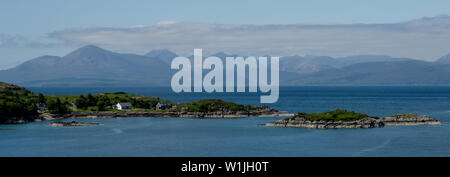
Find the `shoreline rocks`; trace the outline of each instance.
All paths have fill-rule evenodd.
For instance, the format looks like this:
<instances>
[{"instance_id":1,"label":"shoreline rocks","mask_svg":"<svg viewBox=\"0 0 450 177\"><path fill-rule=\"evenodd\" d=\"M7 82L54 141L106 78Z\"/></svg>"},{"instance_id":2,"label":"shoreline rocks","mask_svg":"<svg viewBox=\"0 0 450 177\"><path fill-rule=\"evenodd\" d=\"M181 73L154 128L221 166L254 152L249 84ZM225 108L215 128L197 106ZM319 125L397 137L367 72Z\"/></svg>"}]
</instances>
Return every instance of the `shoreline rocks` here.
<instances>
[{"instance_id":1,"label":"shoreline rocks","mask_svg":"<svg viewBox=\"0 0 450 177\"><path fill-rule=\"evenodd\" d=\"M69 122L53 122L48 125L61 127L76 126L86 126L99 125L103 125L99 123L90 123L80 122L73 121Z\"/></svg>"},{"instance_id":2,"label":"shoreline rocks","mask_svg":"<svg viewBox=\"0 0 450 177\"><path fill-rule=\"evenodd\" d=\"M49 114L41 115L40 118L42 120L51 120L69 118L109 118L132 117L167 117L190 118L240 118L249 117L272 116L289 116L293 114L289 114L283 113L277 110L271 109L265 109L263 110L242 111L232 112L213 112L209 113L195 112L114 112L110 111L98 112L74 112L67 114L61 115Z\"/></svg>"},{"instance_id":3,"label":"shoreline rocks","mask_svg":"<svg viewBox=\"0 0 450 177\"><path fill-rule=\"evenodd\" d=\"M159 117L166 118L164 117L187 118L198 118L221 119L229 119L251 117L269 117L273 116L276 117L293 116L294 114L282 112L271 108L267 108L265 109L245 111L213 112L208 113L198 112L149 112L127 111L120 112L116 111L87 112L73 112L66 114L61 115L45 113L38 116L30 120L17 119L12 119L4 124L19 124L31 122L36 122L52 120L56 120L72 118L114 118L137 117Z\"/></svg>"},{"instance_id":4,"label":"shoreline rocks","mask_svg":"<svg viewBox=\"0 0 450 177\"><path fill-rule=\"evenodd\" d=\"M284 119L275 121L270 123L266 123L265 126L278 127L291 127L298 128L321 129L340 129L363 128L380 128L386 126L398 126L421 125L430 125L441 124L441 122L428 116L424 115L415 115L409 114L409 116L385 117L383 118L369 117L358 120L350 121L324 121L326 120L313 121L302 118Z\"/></svg>"},{"instance_id":5,"label":"shoreline rocks","mask_svg":"<svg viewBox=\"0 0 450 177\"><path fill-rule=\"evenodd\" d=\"M0 122L0 126L2 124L21 124L31 122L33 122L41 118L38 116L33 116L35 117L21 118L11 118L5 121Z\"/></svg>"},{"instance_id":6,"label":"shoreline rocks","mask_svg":"<svg viewBox=\"0 0 450 177\"><path fill-rule=\"evenodd\" d=\"M407 114L410 115L409 117L405 115L402 116L402 115L394 117L385 117L378 120L384 122L385 126L399 126L418 125L432 125L441 124L441 122L426 115L417 115Z\"/></svg>"}]
</instances>

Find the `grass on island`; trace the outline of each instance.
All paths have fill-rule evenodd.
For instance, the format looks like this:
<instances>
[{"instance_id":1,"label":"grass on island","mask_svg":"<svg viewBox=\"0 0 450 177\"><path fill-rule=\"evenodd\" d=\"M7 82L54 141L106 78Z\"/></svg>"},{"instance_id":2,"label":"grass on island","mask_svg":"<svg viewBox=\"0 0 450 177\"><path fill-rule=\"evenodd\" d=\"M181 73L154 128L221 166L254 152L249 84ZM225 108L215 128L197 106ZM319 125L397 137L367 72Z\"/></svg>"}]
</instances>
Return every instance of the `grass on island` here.
<instances>
[{"instance_id":1,"label":"grass on island","mask_svg":"<svg viewBox=\"0 0 450 177\"><path fill-rule=\"evenodd\" d=\"M400 118L400 117L407 118L414 118L418 116L419 115L415 114L410 113L408 114L396 114L391 116L391 117L395 117Z\"/></svg>"},{"instance_id":2,"label":"grass on island","mask_svg":"<svg viewBox=\"0 0 450 177\"><path fill-rule=\"evenodd\" d=\"M357 113L353 111L350 111L337 109L337 110L319 113L305 113L301 112L297 114L296 114L292 117L287 118L284 120L292 120L296 118L304 118L308 120L315 121L325 120L326 121L352 121L362 119L370 116L361 113Z\"/></svg>"},{"instance_id":3,"label":"grass on island","mask_svg":"<svg viewBox=\"0 0 450 177\"><path fill-rule=\"evenodd\" d=\"M193 101L195 102L185 103L179 104L176 111L200 112L217 112L238 111L243 111L256 110L260 109L267 108L267 106L260 106L242 105L231 102L227 102L219 99L205 99L207 100Z\"/></svg>"},{"instance_id":4,"label":"grass on island","mask_svg":"<svg viewBox=\"0 0 450 177\"><path fill-rule=\"evenodd\" d=\"M85 112L111 111L121 112L138 111L157 111L151 109L156 106L157 103L169 103L173 105L176 104L168 100L159 99L158 97L151 97L143 96L128 94L124 92L115 92L113 93L101 93L97 94L77 95L45 95L45 100L59 100L72 111ZM119 103L120 102L128 102L132 104L135 109L131 110L119 110L113 109L109 106Z\"/></svg>"},{"instance_id":5,"label":"grass on island","mask_svg":"<svg viewBox=\"0 0 450 177\"><path fill-rule=\"evenodd\" d=\"M266 108L268 106L260 106L242 105L217 99L210 99L178 104L170 101L161 99L157 97L151 97L128 94L124 92L105 93L81 95L51 95L35 94L24 88L11 84L0 82L0 116L0 123L5 122L9 119L19 118L31 120L40 113L64 114L76 111L79 112L98 112L102 111L125 112L167 112L171 111L206 112L250 111L251 110L258 110ZM135 109L127 110L118 110L110 107L120 102L128 102L132 104ZM157 103L167 103L172 104L173 108L162 110L155 110ZM48 109L43 111L38 111L39 105L44 105Z\"/></svg>"},{"instance_id":6,"label":"grass on island","mask_svg":"<svg viewBox=\"0 0 450 177\"><path fill-rule=\"evenodd\" d=\"M104 93L92 95L91 94L85 95L46 95L46 99L61 99L72 111L85 112L107 111L122 112L166 112L173 111L178 112L182 111L193 112L210 112L233 111L237 111L256 110L267 106L260 106L242 105L231 102L227 102L219 99L210 99L197 101L186 103L177 104L168 100L159 99L158 97L150 97L127 94L123 92L116 92L114 93ZM128 102L133 105L134 109L128 110L121 110L113 109L108 106L118 103L119 102ZM156 110L154 109L157 103L168 103L176 107L164 110Z\"/></svg>"}]
</instances>

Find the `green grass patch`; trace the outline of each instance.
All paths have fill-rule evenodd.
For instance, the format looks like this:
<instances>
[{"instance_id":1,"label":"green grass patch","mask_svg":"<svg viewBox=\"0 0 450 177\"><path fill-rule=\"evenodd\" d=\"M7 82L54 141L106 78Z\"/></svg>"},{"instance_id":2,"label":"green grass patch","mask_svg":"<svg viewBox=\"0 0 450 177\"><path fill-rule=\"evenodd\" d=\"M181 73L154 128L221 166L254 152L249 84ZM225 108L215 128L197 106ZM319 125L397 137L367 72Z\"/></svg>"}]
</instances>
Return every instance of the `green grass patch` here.
<instances>
[{"instance_id":1,"label":"green grass patch","mask_svg":"<svg viewBox=\"0 0 450 177\"><path fill-rule=\"evenodd\" d=\"M207 100L194 101L194 102L179 104L177 107L176 111L200 112L218 112L239 111L245 111L256 110L268 107L266 106L260 106L242 105L231 102L227 102L219 99L205 99Z\"/></svg>"},{"instance_id":2,"label":"green grass patch","mask_svg":"<svg viewBox=\"0 0 450 177\"><path fill-rule=\"evenodd\" d=\"M418 116L416 114L412 114L410 113L408 114L396 114L391 116L393 117L397 117L397 118L401 117L410 118L414 118Z\"/></svg>"},{"instance_id":3,"label":"green grass patch","mask_svg":"<svg viewBox=\"0 0 450 177\"><path fill-rule=\"evenodd\" d=\"M338 109L336 110L319 113L305 113L301 112L292 117L286 119L304 118L308 120L315 121L325 120L326 121L352 121L362 119L371 116L369 116L365 114L359 113L352 111L342 110Z\"/></svg>"}]
</instances>

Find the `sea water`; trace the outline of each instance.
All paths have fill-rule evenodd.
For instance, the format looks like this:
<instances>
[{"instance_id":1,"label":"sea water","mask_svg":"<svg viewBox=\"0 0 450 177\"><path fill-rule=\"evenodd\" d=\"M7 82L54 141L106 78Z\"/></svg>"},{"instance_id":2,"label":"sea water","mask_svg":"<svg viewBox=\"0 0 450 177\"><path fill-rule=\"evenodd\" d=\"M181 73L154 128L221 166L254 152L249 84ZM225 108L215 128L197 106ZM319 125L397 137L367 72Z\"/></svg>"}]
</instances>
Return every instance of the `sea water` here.
<instances>
[{"instance_id":1,"label":"sea water","mask_svg":"<svg viewBox=\"0 0 450 177\"><path fill-rule=\"evenodd\" d=\"M259 117L232 119L197 119L175 118L150 118L76 119L76 121L102 123L103 125L83 127L53 127L48 125L51 121L38 122L16 125L0 125L0 128L7 128L11 130L0 130L0 156L165 156L271 156L430 156L450 156L450 87L281 87L279 102L267 105L276 109L289 112L320 112L340 108L364 113L374 116L387 116L398 113L409 113L426 114L441 121L442 125L390 127L367 129L352 129L318 130L295 128L263 127L259 125L280 119L280 117ZM132 94L154 96L180 103L204 99L221 99L242 104L259 105L259 93L187 93L175 94L167 87L129 88L110 87L108 88L30 88L34 93L55 94L80 94L123 91Z\"/></svg>"}]
</instances>

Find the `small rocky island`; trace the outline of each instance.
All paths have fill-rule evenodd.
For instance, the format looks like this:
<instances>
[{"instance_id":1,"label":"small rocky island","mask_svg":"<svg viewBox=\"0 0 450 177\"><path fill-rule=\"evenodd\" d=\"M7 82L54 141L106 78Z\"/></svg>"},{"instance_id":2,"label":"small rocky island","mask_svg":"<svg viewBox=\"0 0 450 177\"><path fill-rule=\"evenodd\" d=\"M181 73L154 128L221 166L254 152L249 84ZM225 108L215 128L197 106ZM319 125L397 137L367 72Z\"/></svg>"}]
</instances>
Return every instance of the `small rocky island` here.
<instances>
[{"instance_id":1,"label":"small rocky island","mask_svg":"<svg viewBox=\"0 0 450 177\"><path fill-rule=\"evenodd\" d=\"M357 113L353 111L339 110L330 111L321 113L299 113L287 118L273 122L264 124L265 126L282 127L311 128L309 129L337 129L360 128L374 128L388 126L395 126L418 125L440 124L440 121L437 120L425 115L407 114L399 114L388 117L381 118L369 116L361 113Z\"/></svg>"},{"instance_id":2,"label":"small rocky island","mask_svg":"<svg viewBox=\"0 0 450 177\"><path fill-rule=\"evenodd\" d=\"M99 125L103 125L99 123L90 123L80 122L73 121L69 122L53 122L48 125L55 126L67 127L80 126L86 126Z\"/></svg>"}]
</instances>

